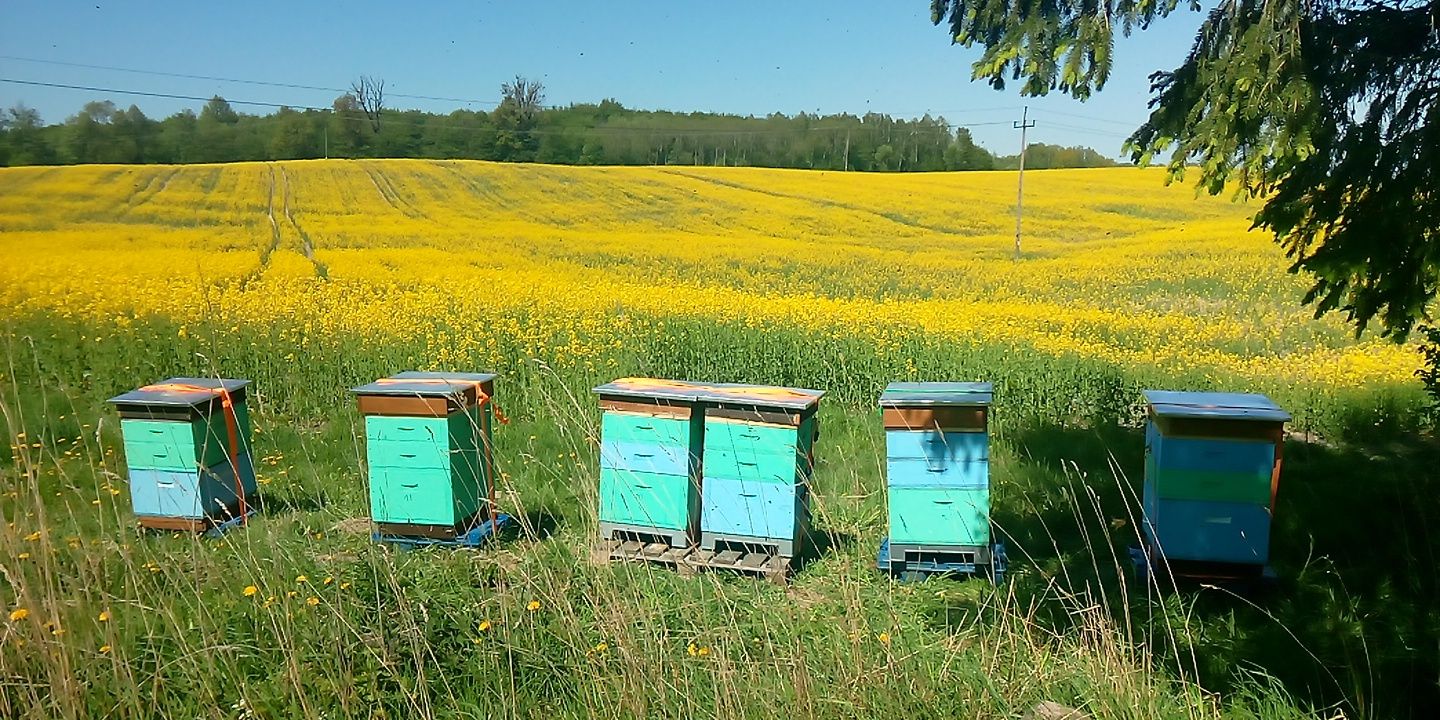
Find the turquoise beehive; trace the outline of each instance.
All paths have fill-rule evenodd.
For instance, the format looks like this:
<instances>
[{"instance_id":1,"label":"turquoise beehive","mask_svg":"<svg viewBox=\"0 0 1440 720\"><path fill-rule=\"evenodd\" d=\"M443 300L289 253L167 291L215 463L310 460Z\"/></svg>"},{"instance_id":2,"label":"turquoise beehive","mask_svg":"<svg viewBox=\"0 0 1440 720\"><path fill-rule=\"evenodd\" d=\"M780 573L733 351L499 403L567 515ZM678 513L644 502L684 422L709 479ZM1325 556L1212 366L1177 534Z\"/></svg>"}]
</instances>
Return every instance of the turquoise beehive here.
<instances>
[{"instance_id":1,"label":"turquoise beehive","mask_svg":"<svg viewBox=\"0 0 1440 720\"><path fill-rule=\"evenodd\" d=\"M492 445L494 374L476 373L407 371L352 389L364 418L371 518L381 536L415 536L453 539L489 518L493 508L493 460Z\"/></svg>"},{"instance_id":2,"label":"turquoise beehive","mask_svg":"<svg viewBox=\"0 0 1440 720\"><path fill-rule=\"evenodd\" d=\"M1148 410L1143 498L1144 520L1142 530L1151 564L1166 561L1180 575L1192 570L1198 573L1261 572L1269 562L1271 524L1281 465L1284 425L1292 417L1264 395L1230 393L1145 391Z\"/></svg>"},{"instance_id":3,"label":"turquoise beehive","mask_svg":"<svg viewBox=\"0 0 1440 720\"><path fill-rule=\"evenodd\" d=\"M172 378L110 398L119 415L133 509L141 526L158 529L201 530L241 518L253 511L256 489L251 450L251 426L246 400L247 379Z\"/></svg>"}]
</instances>

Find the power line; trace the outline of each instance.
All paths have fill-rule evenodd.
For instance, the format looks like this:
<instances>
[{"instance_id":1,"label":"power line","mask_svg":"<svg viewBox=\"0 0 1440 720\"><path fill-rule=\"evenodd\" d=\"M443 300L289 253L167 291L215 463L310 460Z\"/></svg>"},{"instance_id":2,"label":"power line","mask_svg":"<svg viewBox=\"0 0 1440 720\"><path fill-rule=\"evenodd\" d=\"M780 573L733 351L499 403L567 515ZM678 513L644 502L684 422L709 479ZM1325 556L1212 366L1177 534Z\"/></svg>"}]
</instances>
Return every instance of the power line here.
<instances>
[{"instance_id":1,"label":"power line","mask_svg":"<svg viewBox=\"0 0 1440 720\"><path fill-rule=\"evenodd\" d=\"M121 72L156 76L243 84L282 88L344 93L351 92L347 89L290 83L221 77L139 69L51 60L4 55L0 55L0 59L46 64L60 66ZM498 106L498 102L485 100L395 93L389 93L389 97Z\"/></svg>"},{"instance_id":2,"label":"power line","mask_svg":"<svg viewBox=\"0 0 1440 720\"><path fill-rule=\"evenodd\" d=\"M1056 110L1046 110L1047 113L1095 122L1122 125L1133 128L1135 124L1130 122L1115 120Z\"/></svg>"}]
</instances>

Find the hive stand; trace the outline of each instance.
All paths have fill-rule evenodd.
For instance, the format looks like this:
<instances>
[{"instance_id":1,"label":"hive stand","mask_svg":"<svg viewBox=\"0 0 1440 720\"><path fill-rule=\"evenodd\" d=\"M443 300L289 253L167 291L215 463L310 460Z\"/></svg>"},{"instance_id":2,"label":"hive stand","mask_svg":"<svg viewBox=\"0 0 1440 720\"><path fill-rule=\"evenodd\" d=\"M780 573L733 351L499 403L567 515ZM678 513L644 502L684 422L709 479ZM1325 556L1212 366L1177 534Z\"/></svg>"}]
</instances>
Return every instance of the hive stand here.
<instances>
[{"instance_id":1,"label":"hive stand","mask_svg":"<svg viewBox=\"0 0 1440 720\"><path fill-rule=\"evenodd\" d=\"M640 378L622 378L595 388L601 409L599 508L601 541L659 542L670 548L689 548L694 542L699 527L703 409L696 401L693 392L683 392L671 383Z\"/></svg>"},{"instance_id":2,"label":"hive stand","mask_svg":"<svg viewBox=\"0 0 1440 720\"><path fill-rule=\"evenodd\" d=\"M371 518L375 526L374 539L411 546L440 545L475 547L492 538L510 519L494 507L493 414L494 374L408 371L352 389L365 422Z\"/></svg>"},{"instance_id":3,"label":"hive stand","mask_svg":"<svg viewBox=\"0 0 1440 720\"><path fill-rule=\"evenodd\" d=\"M133 508L142 529L205 532L213 536L244 522L256 512L256 487L251 451L251 427L246 401L247 379L172 378L110 398L119 415ZM224 408L227 396L232 409Z\"/></svg>"},{"instance_id":4,"label":"hive stand","mask_svg":"<svg viewBox=\"0 0 1440 720\"><path fill-rule=\"evenodd\" d=\"M1275 576L1269 567L1270 533L1283 453L1284 425L1292 417L1264 395L1230 393L1145 391L1148 410L1141 547L1131 549L1137 572L1144 578L1195 579L1219 582L1262 579Z\"/></svg>"},{"instance_id":5,"label":"hive stand","mask_svg":"<svg viewBox=\"0 0 1440 720\"><path fill-rule=\"evenodd\" d=\"M987 572L996 583L1002 581L1006 565L1004 545L993 541L990 512L988 411L994 395L990 382L946 382L891 383L879 399L886 436L889 535L881 541L876 564L882 570L908 580L935 574Z\"/></svg>"},{"instance_id":6,"label":"hive stand","mask_svg":"<svg viewBox=\"0 0 1440 720\"><path fill-rule=\"evenodd\" d=\"M612 562L639 562L670 566L683 575L691 575L703 570L725 570L760 576L779 585L787 583L792 569L791 559L762 551L748 552L729 550L718 552L704 550L694 547L673 547L665 543L647 543L631 540L601 540L594 550L592 561L596 564L606 564Z\"/></svg>"}]
</instances>

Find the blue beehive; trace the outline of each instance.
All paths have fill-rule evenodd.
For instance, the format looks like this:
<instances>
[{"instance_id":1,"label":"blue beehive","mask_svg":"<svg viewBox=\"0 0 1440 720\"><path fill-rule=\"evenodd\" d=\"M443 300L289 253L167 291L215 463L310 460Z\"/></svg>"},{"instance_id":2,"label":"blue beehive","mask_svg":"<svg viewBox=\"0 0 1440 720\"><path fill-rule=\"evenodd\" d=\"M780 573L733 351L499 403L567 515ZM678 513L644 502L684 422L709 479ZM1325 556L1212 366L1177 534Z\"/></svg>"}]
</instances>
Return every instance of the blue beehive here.
<instances>
[{"instance_id":1,"label":"blue beehive","mask_svg":"<svg viewBox=\"0 0 1440 720\"><path fill-rule=\"evenodd\" d=\"M1143 534L1152 562L1165 561L1181 574L1192 569L1201 574L1218 566L1259 571L1268 563L1272 515L1281 466L1284 424L1292 417L1263 395L1226 393L1145 391L1149 417L1146 433Z\"/></svg>"},{"instance_id":2,"label":"blue beehive","mask_svg":"<svg viewBox=\"0 0 1440 720\"><path fill-rule=\"evenodd\" d=\"M600 447L599 515L601 537L607 540L636 536L662 539L673 547L688 547L695 541L700 515L700 459L702 451L703 410L697 402L693 384L645 378L622 378L595 388L602 409Z\"/></svg>"},{"instance_id":3,"label":"blue beehive","mask_svg":"<svg viewBox=\"0 0 1440 720\"><path fill-rule=\"evenodd\" d=\"M818 435L817 407L823 391L753 385L713 384L702 387L696 398L705 404L702 507L701 512L701 548L714 551L719 544L762 548L779 557L795 557L800 553L809 530L809 486L813 465L813 448Z\"/></svg>"},{"instance_id":4,"label":"blue beehive","mask_svg":"<svg viewBox=\"0 0 1440 720\"><path fill-rule=\"evenodd\" d=\"M889 534L881 548L881 567L897 571L926 559L937 565L973 572L976 566L990 566L993 555L990 508L988 411L994 396L991 382L945 382L899 383L891 383L879 399L885 431Z\"/></svg>"},{"instance_id":5,"label":"blue beehive","mask_svg":"<svg viewBox=\"0 0 1440 720\"><path fill-rule=\"evenodd\" d=\"M173 378L108 399L119 412L134 513L142 526L160 529L199 530L249 514L256 490L251 451L251 427L246 401L247 380L202 378Z\"/></svg>"},{"instance_id":6,"label":"blue beehive","mask_svg":"<svg viewBox=\"0 0 1440 720\"><path fill-rule=\"evenodd\" d=\"M382 537L429 537L454 540L490 517L493 511L493 467L492 442L494 374L407 371L350 390L356 394L360 412L364 417L371 517Z\"/></svg>"}]
</instances>

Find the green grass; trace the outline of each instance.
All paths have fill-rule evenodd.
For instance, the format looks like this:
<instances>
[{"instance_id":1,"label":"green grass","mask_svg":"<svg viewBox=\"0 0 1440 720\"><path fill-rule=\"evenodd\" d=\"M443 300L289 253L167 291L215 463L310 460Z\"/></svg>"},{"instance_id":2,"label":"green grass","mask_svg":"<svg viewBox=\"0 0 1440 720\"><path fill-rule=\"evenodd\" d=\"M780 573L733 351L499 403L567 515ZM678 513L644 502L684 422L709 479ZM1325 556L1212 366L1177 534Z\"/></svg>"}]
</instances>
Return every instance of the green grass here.
<instances>
[{"instance_id":1,"label":"green grass","mask_svg":"<svg viewBox=\"0 0 1440 720\"><path fill-rule=\"evenodd\" d=\"M1132 542L1142 447L1132 395L1152 379L1121 376L1099 367L1007 358L994 425L994 520L1011 547L1012 578L999 589L981 580L893 584L873 569L874 550L884 530L883 434L872 406L882 377L986 377L982 352L956 368L912 347L913 371L865 347L834 345L835 376L798 375L786 358L806 338L779 332L710 336L704 327L673 324L669 349L637 347L588 376L516 357L499 385L498 402L514 421L496 430L504 506L522 519L520 532L481 552L395 552L369 540L359 421L343 388L428 361L399 347L359 354L313 346L299 363L280 360L288 349L257 335L235 356L213 343L182 344L164 323L137 323L126 343L94 342L94 331L47 319L8 331L0 396L0 432L19 440L0 478L0 601L30 615L0 628L0 716L397 717L577 716L822 717L1007 717L1047 699L1078 706L1098 717L1297 717L1337 706L1351 716L1431 716L1440 705L1435 520L1433 472L1440 453L1405 427L1376 430L1372 418L1385 416L1383 397L1330 399L1337 413L1353 413L1370 445L1289 442L1273 546L1281 583L1266 595L1249 599L1214 588L1149 588L1129 578L1123 550ZM684 579L663 568L591 565L586 552L595 534L597 409L586 388L597 378L632 372L720 380L815 381L835 392L824 404L815 491L817 556L784 588L725 573ZM138 532L129 511L116 423L103 398L170 375L218 373L255 379L256 442L267 513L218 540Z\"/></svg>"}]
</instances>

